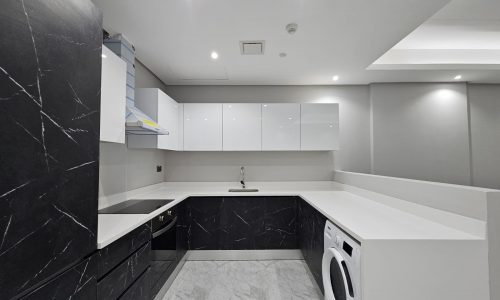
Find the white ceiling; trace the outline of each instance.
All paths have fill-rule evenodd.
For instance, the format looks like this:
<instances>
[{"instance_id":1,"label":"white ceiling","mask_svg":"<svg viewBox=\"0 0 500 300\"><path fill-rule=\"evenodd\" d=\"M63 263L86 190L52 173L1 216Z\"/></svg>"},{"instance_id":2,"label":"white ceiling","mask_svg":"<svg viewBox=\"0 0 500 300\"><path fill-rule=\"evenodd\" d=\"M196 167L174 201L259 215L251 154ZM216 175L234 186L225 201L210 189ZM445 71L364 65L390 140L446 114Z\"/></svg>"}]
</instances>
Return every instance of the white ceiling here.
<instances>
[{"instance_id":1,"label":"white ceiling","mask_svg":"<svg viewBox=\"0 0 500 300\"><path fill-rule=\"evenodd\" d=\"M402 40L375 62L369 69L479 69L493 69L500 70L500 1L484 0L454 0Z\"/></svg>"},{"instance_id":2,"label":"white ceiling","mask_svg":"<svg viewBox=\"0 0 500 300\"><path fill-rule=\"evenodd\" d=\"M190 85L223 85L244 84L248 85L315 84L332 84L332 75L340 75L340 80L335 84L365 84L373 82L450 81L459 71L465 80L476 82L500 82L500 70L366 70L370 65L415 29L447 4L449 0L231 0L94 0L104 13L104 27L111 32L125 34L135 45L137 58L167 84ZM239 42L243 40L265 40L265 55L241 55ZM296 35L289 35L285 30L285 25L293 21L299 25ZM219 59L214 61L209 57L212 51L219 52ZM487 10L487 14L495 21L498 13ZM455 12L459 17L463 12L451 9L449 13L450 19ZM287 52L285 59L278 56L280 52ZM486 12L478 12L482 18Z\"/></svg>"}]
</instances>

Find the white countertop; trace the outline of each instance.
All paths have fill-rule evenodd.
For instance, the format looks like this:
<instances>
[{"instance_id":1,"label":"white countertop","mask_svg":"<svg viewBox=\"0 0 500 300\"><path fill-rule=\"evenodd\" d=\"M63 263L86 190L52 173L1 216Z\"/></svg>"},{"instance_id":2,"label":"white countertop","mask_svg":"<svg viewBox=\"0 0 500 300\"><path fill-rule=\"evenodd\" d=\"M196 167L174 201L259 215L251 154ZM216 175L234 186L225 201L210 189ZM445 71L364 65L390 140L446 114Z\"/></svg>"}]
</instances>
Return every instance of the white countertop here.
<instances>
[{"instance_id":1,"label":"white countertop","mask_svg":"<svg viewBox=\"0 0 500 300\"><path fill-rule=\"evenodd\" d=\"M299 196L321 212L329 219L361 242L368 240L483 240L483 237L473 235L420 217L343 190L343 185L336 182L251 182L247 184L247 188L258 188L260 192L250 193L229 193L228 188L240 188L235 183L217 182L164 182L128 192L126 199L170 199L175 200L150 214L104 214L98 216L98 249L103 248L144 223L189 197L196 196ZM107 203L111 205L117 203Z\"/></svg>"}]
</instances>

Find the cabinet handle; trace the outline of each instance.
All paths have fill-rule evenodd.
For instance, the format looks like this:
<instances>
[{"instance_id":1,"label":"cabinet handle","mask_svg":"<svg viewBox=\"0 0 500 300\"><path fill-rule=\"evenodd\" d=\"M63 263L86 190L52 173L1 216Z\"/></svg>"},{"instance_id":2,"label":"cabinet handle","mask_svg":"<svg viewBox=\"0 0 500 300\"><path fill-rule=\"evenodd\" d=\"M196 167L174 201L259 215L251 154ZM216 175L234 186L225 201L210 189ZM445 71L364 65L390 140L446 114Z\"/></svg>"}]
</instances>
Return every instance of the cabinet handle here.
<instances>
[{"instance_id":1,"label":"cabinet handle","mask_svg":"<svg viewBox=\"0 0 500 300\"><path fill-rule=\"evenodd\" d=\"M176 225L177 219L177 215L172 221L172 222L168 224L168 225L161 229L153 233L152 237L155 238L159 236L169 230L175 225Z\"/></svg>"}]
</instances>

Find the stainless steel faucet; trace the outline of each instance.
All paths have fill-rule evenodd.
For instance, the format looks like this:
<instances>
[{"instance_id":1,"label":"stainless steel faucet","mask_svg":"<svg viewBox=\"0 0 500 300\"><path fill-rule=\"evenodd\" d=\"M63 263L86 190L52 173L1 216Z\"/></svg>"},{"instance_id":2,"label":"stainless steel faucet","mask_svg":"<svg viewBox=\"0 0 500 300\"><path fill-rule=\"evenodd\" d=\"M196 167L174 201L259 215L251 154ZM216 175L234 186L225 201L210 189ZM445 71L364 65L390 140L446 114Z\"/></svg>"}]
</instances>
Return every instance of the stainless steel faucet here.
<instances>
[{"instance_id":1,"label":"stainless steel faucet","mask_svg":"<svg viewBox=\"0 0 500 300\"><path fill-rule=\"evenodd\" d=\"M244 189L246 188L245 181L245 170L243 166L242 166L240 170L240 182L242 186L243 190Z\"/></svg>"}]
</instances>

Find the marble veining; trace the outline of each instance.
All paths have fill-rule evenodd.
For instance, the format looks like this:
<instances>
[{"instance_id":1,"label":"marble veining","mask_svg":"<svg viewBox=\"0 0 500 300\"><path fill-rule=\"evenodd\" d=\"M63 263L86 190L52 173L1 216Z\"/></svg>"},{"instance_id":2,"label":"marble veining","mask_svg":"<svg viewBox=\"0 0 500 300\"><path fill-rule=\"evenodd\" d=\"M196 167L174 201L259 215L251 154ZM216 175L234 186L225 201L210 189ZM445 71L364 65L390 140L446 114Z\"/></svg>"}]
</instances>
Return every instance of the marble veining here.
<instances>
[{"instance_id":1,"label":"marble veining","mask_svg":"<svg viewBox=\"0 0 500 300\"><path fill-rule=\"evenodd\" d=\"M116 299L149 267L151 251L151 244L148 243L134 253L106 276L99 281L97 287L97 293L98 299L104 300L107 299Z\"/></svg>"},{"instance_id":2,"label":"marble veining","mask_svg":"<svg viewBox=\"0 0 500 300\"><path fill-rule=\"evenodd\" d=\"M0 298L8 299L26 294L75 263L90 255L96 249L99 139L100 81L102 33L101 14L90 0L7 0L2 2L0 13L0 47L2 51L0 58L0 198L0 284Z\"/></svg>"},{"instance_id":3,"label":"marble veining","mask_svg":"<svg viewBox=\"0 0 500 300\"><path fill-rule=\"evenodd\" d=\"M94 299L96 295L96 284L97 280L96 275L96 260L94 256L92 256L64 273L52 281L31 293L22 299L36 300L41 299L52 299L56 300L71 299Z\"/></svg>"},{"instance_id":4,"label":"marble veining","mask_svg":"<svg viewBox=\"0 0 500 300\"><path fill-rule=\"evenodd\" d=\"M151 222L146 222L145 224L126 235L117 241L98 251L98 275L99 279L115 267L132 253L151 240Z\"/></svg>"},{"instance_id":5,"label":"marble veining","mask_svg":"<svg viewBox=\"0 0 500 300\"><path fill-rule=\"evenodd\" d=\"M193 250L242 250L265 249L298 249L297 234L297 199L293 197L194 197L189 199L186 204L187 216L187 223L188 249Z\"/></svg>"},{"instance_id":6,"label":"marble veining","mask_svg":"<svg viewBox=\"0 0 500 300\"><path fill-rule=\"evenodd\" d=\"M305 263L301 260L264 260L260 261L187 261L162 300L174 300L189 299L193 300L256 299L260 300L297 299L318 300L322 298L319 292L308 276Z\"/></svg>"}]
</instances>

